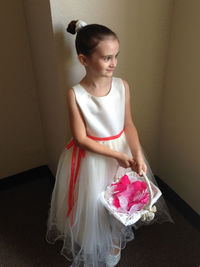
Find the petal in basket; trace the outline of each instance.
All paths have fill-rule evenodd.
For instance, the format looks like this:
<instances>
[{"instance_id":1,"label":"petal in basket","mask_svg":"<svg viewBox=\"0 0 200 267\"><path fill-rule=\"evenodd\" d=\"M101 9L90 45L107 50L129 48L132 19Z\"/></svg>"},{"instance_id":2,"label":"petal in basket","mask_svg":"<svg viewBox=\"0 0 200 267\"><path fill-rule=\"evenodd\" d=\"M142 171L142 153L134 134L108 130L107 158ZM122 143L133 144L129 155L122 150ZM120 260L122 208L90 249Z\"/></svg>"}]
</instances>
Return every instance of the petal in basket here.
<instances>
[{"instance_id":1,"label":"petal in basket","mask_svg":"<svg viewBox=\"0 0 200 267\"><path fill-rule=\"evenodd\" d=\"M147 188L147 184L143 181L137 181L131 182L128 176L129 175L124 175L118 182L111 184L111 195L113 199L113 203L112 203L118 210L120 212L131 214L134 212L142 209L144 205L148 203L149 198L149 194Z\"/></svg>"},{"instance_id":2,"label":"petal in basket","mask_svg":"<svg viewBox=\"0 0 200 267\"><path fill-rule=\"evenodd\" d=\"M113 216L125 225L132 225L140 219L143 221L150 221L154 218L156 210L156 206L151 207L158 199L162 194L158 187L157 187L151 182L149 180L145 173L143 171L143 178L134 172L130 172L117 179L118 181L108 186L104 192L100 195L100 199L103 204Z\"/></svg>"}]
</instances>

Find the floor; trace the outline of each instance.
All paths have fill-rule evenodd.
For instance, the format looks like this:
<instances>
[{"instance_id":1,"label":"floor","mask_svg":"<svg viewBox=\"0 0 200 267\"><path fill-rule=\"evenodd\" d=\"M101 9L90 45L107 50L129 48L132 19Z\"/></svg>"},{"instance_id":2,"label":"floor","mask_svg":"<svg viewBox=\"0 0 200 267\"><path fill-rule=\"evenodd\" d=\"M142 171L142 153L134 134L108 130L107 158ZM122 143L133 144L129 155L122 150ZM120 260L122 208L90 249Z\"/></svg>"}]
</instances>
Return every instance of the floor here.
<instances>
[{"instance_id":1,"label":"floor","mask_svg":"<svg viewBox=\"0 0 200 267\"><path fill-rule=\"evenodd\" d=\"M46 224L52 188L48 175L43 175L42 177L38 177L29 181L0 190L0 267L53 267L70 266L70 264L60 253L62 241L58 241L54 246L45 241ZM176 224L169 223L157 224L142 227L135 231L135 239L127 244L126 248L122 252L122 257L117 267L200 267L200 232L174 208L171 202L166 201L171 214ZM26 177L27 181L30 178Z\"/></svg>"}]
</instances>

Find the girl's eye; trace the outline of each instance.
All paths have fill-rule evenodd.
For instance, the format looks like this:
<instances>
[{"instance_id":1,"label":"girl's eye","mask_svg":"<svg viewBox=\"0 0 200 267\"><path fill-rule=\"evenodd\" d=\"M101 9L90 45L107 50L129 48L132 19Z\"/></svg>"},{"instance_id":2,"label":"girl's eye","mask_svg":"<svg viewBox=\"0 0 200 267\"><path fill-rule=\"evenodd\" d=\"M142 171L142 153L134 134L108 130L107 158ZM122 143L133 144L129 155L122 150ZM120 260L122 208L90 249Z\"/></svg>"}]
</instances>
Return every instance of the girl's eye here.
<instances>
[{"instance_id":1,"label":"girl's eye","mask_svg":"<svg viewBox=\"0 0 200 267\"><path fill-rule=\"evenodd\" d=\"M107 61L111 58L108 56L103 58L105 59L103 60Z\"/></svg>"}]
</instances>

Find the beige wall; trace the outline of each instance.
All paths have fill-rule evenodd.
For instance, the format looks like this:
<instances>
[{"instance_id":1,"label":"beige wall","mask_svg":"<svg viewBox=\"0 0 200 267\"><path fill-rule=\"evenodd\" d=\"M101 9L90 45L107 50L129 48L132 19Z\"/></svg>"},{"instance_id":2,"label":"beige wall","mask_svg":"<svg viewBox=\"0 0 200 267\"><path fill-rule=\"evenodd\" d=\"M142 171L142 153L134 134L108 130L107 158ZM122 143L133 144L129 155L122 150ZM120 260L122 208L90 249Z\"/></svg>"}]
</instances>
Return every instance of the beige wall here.
<instances>
[{"instance_id":1,"label":"beige wall","mask_svg":"<svg viewBox=\"0 0 200 267\"><path fill-rule=\"evenodd\" d=\"M200 8L200 1L196 0L191 1L183 0L175 1L172 23L169 52L166 69L165 85L163 89L163 98L162 120L160 138L160 148L159 152L160 164L158 175L167 182L169 186L189 204L194 210L200 214L200 196L199 192L200 188L200 110L200 104L199 106L200 94L199 86L200 84L200 77L199 73L200 67L200 18L199 14Z\"/></svg>"},{"instance_id":2,"label":"beige wall","mask_svg":"<svg viewBox=\"0 0 200 267\"><path fill-rule=\"evenodd\" d=\"M157 174L158 166L158 161L159 157L158 150L161 114L160 115L162 94L163 88L163 79L165 71L165 66L169 42L171 18L173 7L173 1L162 1L158 0L150 1L130 1L127 1L128 18L127 21L128 22L125 39L126 40L124 48L126 52L125 63L123 70L122 75L126 77L129 82L132 89L132 114L137 127L142 144L147 154L147 157L151 165L153 172Z\"/></svg>"},{"instance_id":3,"label":"beige wall","mask_svg":"<svg viewBox=\"0 0 200 267\"><path fill-rule=\"evenodd\" d=\"M0 80L0 162L0 179L41 165L46 164L43 142L43 136L39 109L38 104L38 98L32 64L28 37L24 15L23 0L14 0L10 1L0 1L0 30L1 34L0 51L0 71L1 75Z\"/></svg>"},{"instance_id":4,"label":"beige wall","mask_svg":"<svg viewBox=\"0 0 200 267\"><path fill-rule=\"evenodd\" d=\"M60 73L57 67L57 56L55 53L55 47L59 46L59 43L54 42L50 9L49 0L26 0L24 3L25 15L32 53L33 65L37 86L39 99L38 104L40 108L40 113L43 127L44 145L46 149L46 161L53 174L55 175L59 156L65 144L65 128L67 124L65 113L66 105L65 96L61 94L62 85L59 76L63 73Z\"/></svg>"}]
</instances>

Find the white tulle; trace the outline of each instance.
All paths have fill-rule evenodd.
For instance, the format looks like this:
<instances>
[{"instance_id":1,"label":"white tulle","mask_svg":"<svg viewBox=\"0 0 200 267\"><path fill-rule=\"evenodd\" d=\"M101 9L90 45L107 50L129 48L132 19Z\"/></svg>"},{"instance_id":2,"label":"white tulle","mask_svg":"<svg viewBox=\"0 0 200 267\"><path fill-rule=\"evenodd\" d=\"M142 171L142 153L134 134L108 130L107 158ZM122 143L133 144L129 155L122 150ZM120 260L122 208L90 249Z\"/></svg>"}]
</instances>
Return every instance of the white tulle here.
<instances>
[{"instance_id":1,"label":"white tulle","mask_svg":"<svg viewBox=\"0 0 200 267\"><path fill-rule=\"evenodd\" d=\"M75 190L74 222L73 226L70 225L70 221L67 217L68 203L68 199L71 165L72 149L63 149L58 164L55 184L51 200L47 225L47 230L46 239L49 243L53 243L59 239L63 240L63 244L61 254L71 261L71 266L105 267L109 266L110 257L114 252L116 245L120 249L125 248L126 243L134 239L134 233L133 229L137 229L143 225L151 224L155 222L160 223L167 221L173 222L163 197L160 197L156 204L157 210L155 217L152 221L138 221L133 227L129 226L125 227L118 221L108 213L100 201L98 196L105 190L106 186L112 183L114 177L123 175L128 169L121 168L115 159L88 151L86 151L85 158L82 159ZM109 141L98 141L98 142L115 150L123 152L131 155L124 132L119 138ZM143 155L148 168L147 174L149 178L157 185L146 158L143 151Z\"/></svg>"}]
</instances>

